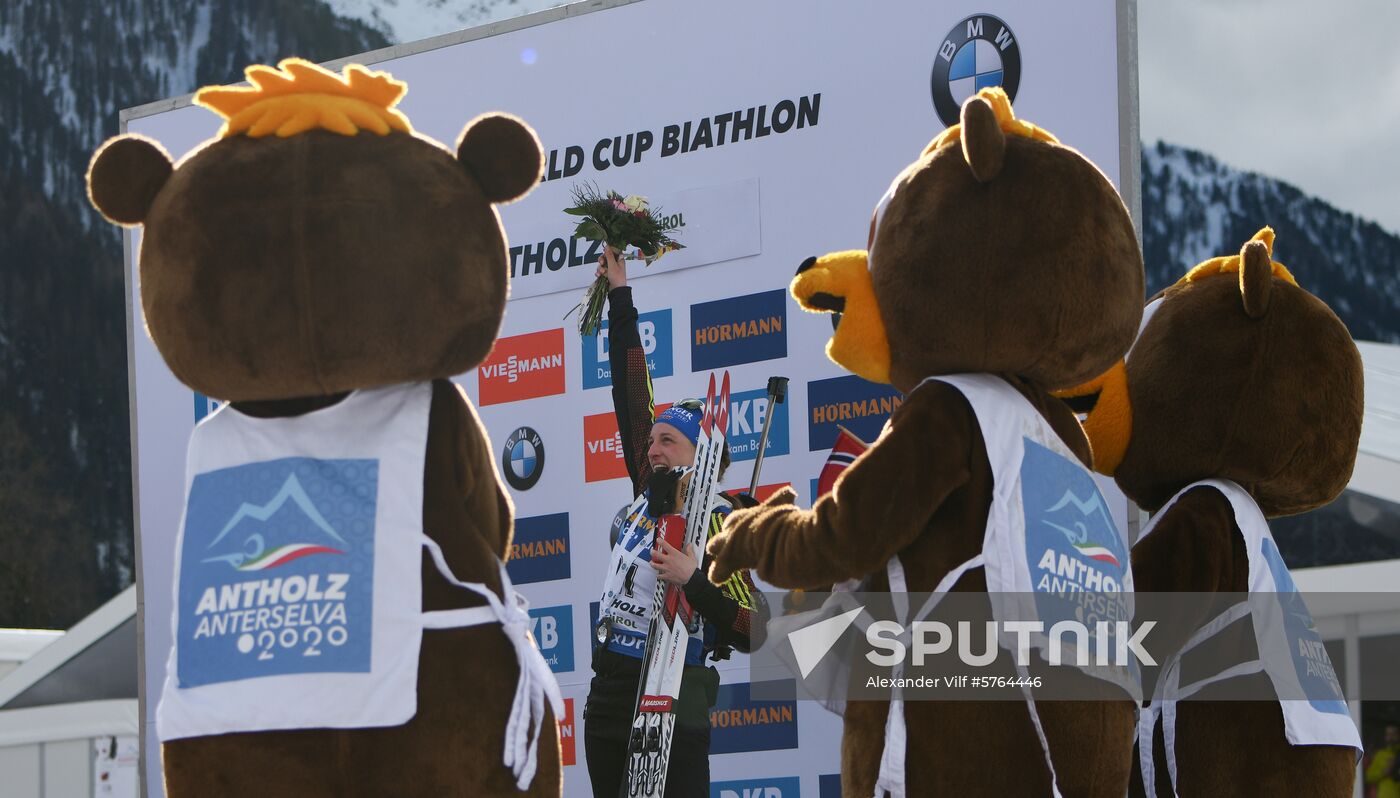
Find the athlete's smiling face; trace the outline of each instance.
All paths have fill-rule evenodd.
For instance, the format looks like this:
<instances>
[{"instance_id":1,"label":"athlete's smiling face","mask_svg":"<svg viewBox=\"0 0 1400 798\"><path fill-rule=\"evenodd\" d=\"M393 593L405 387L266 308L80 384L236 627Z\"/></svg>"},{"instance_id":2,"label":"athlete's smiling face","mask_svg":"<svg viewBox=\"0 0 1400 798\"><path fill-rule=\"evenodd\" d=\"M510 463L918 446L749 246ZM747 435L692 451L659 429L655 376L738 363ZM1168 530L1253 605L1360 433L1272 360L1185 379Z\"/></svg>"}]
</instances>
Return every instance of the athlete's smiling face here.
<instances>
[{"instance_id":1,"label":"athlete's smiling face","mask_svg":"<svg viewBox=\"0 0 1400 798\"><path fill-rule=\"evenodd\" d=\"M690 466L694 463L695 447L678 429L667 423L655 423L652 428L649 435L648 461L653 469L667 469Z\"/></svg>"}]
</instances>

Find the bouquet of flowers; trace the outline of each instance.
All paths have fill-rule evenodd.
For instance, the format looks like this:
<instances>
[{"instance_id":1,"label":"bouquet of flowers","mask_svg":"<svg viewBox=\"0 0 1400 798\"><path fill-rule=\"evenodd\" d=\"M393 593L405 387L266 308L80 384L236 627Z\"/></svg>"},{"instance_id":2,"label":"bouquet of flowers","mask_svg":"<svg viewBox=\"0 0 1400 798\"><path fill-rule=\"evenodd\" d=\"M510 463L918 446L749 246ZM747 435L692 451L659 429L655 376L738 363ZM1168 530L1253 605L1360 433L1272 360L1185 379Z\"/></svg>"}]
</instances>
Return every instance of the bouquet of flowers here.
<instances>
[{"instance_id":1,"label":"bouquet of flowers","mask_svg":"<svg viewBox=\"0 0 1400 798\"><path fill-rule=\"evenodd\" d=\"M573 187L574 205L563 212L580 217L572 237L602 241L614 250L644 261L648 266L667 252L684 248L669 235L677 225L648 206L647 198L635 195L624 196L612 191L600 192L595 185L585 184ZM582 309L579 320L579 331L582 336L594 336L600 329L603 305L608 291L607 277L598 278L587 290L583 301L568 313Z\"/></svg>"}]
</instances>

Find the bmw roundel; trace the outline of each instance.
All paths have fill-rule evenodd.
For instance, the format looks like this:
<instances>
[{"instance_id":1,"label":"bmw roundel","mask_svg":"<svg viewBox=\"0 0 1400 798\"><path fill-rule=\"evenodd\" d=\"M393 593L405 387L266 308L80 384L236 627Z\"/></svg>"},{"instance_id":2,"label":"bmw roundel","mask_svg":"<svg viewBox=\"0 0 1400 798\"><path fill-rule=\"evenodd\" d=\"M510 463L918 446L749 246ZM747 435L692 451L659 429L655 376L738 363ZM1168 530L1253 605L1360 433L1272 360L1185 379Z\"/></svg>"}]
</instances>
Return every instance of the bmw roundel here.
<instances>
[{"instance_id":1,"label":"bmw roundel","mask_svg":"<svg viewBox=\"0 0 1400 798\"><path fill-rule=\"evenodd\" d=\"M1017 42L1010 28L999 18L986 14L977 14L962 20L950 30L939 47L934 63L931 90L936 111L943 124L950 126L959 123L961 104L981 89L1001 85L1014 103L1021 75L1021 59Z\"/></svg>"},{"instance_id":2,"label":"bmw roundel","mask_svg":"<svg viewBox=\"0 0 1400 798\"><path fill-rule=\"evenodd\" d=\"M506 440L502 455L502 470L507 481L515 490L528 490L537 483L543 471L545 460L545 450L542 439L536 431L529 427L523 426L516 429Z\"/></svg>"}]
</instances>

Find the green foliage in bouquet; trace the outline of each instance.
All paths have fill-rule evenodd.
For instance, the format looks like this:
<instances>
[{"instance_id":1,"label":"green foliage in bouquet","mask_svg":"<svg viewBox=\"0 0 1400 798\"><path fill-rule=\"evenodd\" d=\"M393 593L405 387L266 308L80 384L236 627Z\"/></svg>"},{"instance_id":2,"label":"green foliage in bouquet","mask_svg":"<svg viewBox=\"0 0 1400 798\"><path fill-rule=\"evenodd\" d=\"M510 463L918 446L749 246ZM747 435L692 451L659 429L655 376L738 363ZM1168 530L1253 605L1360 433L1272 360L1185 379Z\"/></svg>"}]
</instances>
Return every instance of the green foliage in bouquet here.
<instances>
[{"instance_id":1,"label":"green foliage in bouquet","mask_svg":"<svg viewBox=\"0 0 1400 798\"><path fill-rule=\"evenodd\" d=\"M572 237L604 241L608 245L621 253L635 247L649 262L667 252L684 248L668 235L676 226L649 206L646 198L633 195L623 196L614 191L600 192L593 184L574 185L572 191L574 206L564 209L567 214L582 217L577 224Z\"/></svg>"},{"instance_id":2,"label":"green foliage in bouquet","mask_svg":"<svg viewBox=\"0 0 1400 798\"><path fill-rule=\"evenodd\" d=\"M580 184L572 188L574 206L565 209L565 213L580 217L572 237L601 241L621 254L635 248L647 266L667 252L684 248L668 234L678 225L650 207L645 197L633 195L623 196L614 191L602 192L593 184ZM569 311L582 310L579 319L579 331L582 336L595 336L600 328L603 307L608 289L607 277L599 277L588 289L582 302Z\"/></svg>"}]
</instances>

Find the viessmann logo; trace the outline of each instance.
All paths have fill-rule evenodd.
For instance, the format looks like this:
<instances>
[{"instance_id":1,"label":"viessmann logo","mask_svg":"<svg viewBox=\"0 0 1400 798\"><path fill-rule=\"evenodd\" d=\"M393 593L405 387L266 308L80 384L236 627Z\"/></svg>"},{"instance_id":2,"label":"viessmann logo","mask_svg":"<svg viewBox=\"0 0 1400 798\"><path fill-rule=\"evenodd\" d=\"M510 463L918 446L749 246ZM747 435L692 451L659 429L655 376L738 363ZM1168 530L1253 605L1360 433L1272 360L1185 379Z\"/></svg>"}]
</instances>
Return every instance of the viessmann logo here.
<instances>
[{"instance_id":1,"label":"viessmann logo","mask_svg":"<svg viewBox=\"0 0 1400 798\"><path fill-rule=\"evenodd\" d=\"M584 457L585 482L592 482L618 478L627 476L626 457L618 429L615 414L608 412L583 417ZM657 407L655 412L660 413L663 408Z\"/></svg>"},{"instance_id":2,"label":"viessmann logo","mask_svg":"<svg viewBox=\"0 0 1400 798\"><path fill-rule=\"evenodd\" d=\"M565 709L564 716L558 720L558 725L561 749L561 765L566 766L572 766L576 764L575 726L574 719L574 698L564 698Z\"/></svg>"},{"instance_id":3,"label":"viessmann logo","mask_svg":"<svg viewBox=\"0 0 1400 798\"><path fill-rule=\"evenodd\" d=\"M628 454L624 451L614 412L608 412L583 417L585 482L592 482L627 477L626 458ZM669 403L655 405L654 413L658 415L670 407Z\"/></svg>"},{"instance_id":4,"label":"viessmann logo","mask_svg":"<svg viewBox=\"0 0 1400 798\"><path fill-rule=\"evenodd\" d=\"M931 85L933 100L938 116L946 126L959 123L961 103L981 89L994 86L1002 86L1014 104L1021 75L1021 57L1016 39L1011 30L1002 20L987 14L977 14L962 20L950 30L938 49L932 72Z\"/></svg>"},{"instance_id":5,"label":"viessmann logo","mask_svg":"<svg viewBox=\"0 0 1400 798\"><path fill-rule=\"evenodd\" d=\"M478 367L479 385L479 402L482 406L565 393L564 334L562 328L499 338L488 358Z\"/></svg>"}]
</instances>

